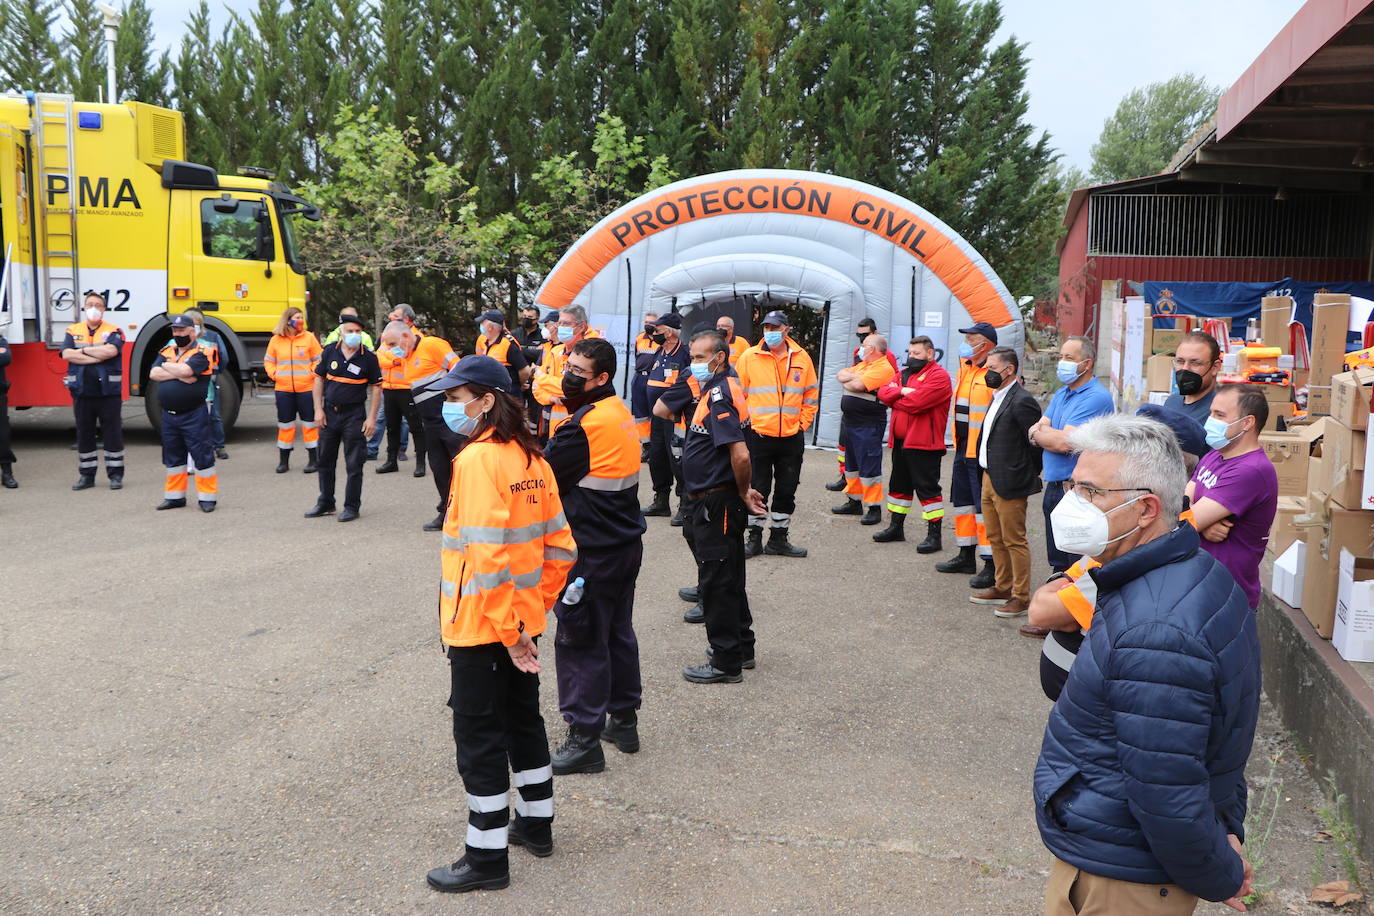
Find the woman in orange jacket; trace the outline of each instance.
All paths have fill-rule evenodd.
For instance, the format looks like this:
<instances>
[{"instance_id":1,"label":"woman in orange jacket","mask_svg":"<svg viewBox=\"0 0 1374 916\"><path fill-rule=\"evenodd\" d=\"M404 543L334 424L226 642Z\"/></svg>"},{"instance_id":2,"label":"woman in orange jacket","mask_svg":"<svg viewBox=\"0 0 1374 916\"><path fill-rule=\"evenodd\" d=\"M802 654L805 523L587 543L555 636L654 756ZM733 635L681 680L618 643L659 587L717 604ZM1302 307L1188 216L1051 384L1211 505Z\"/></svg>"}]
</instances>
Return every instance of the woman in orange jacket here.
<instances>
[{"instance_id":1,"label":"woman in orange jacket","mask_svg":"<svg viewBox=\"0 0 1374 916\"><path fill-rule=\"evenodd\" d=\"M544 631L547 613L557 601L576 556L576 546L564 514L554 475L525 424L524 412L506 367L491 357L470 354L429 388L446 392L441 414L447 427L469 441L455 459L442 539L440 625L451 667L451 693L457 761L469 807L465 855L456 862L428 872L430 886L446 893L508 886L508 843L525 846L538 857L552 854L552 770L538 693L539 653L534 640ZM511 771L519 792L514 823L510 821L508 802ZM575 595L564 595L565 604L577 603Z\"/></svg>"},{"instance_id":2,"label":"woman in orange jacket","mask_svg":"<svg viewBox=\"0 0 1374 916\"><path fill-rule=\"evenodd\" d=\"M323 348L313 333L305 329L303 310L293 306L285 310L275 327L264 356L264 370L274 382L278 419L278 437L279 460L276 473L286 473L289 469L289 458L295 441L297 416L301 421L308 460L304 473L314 473L317 469L317 451L318 431L313 402L314 369Z\"/></svg>"}]
</instances>

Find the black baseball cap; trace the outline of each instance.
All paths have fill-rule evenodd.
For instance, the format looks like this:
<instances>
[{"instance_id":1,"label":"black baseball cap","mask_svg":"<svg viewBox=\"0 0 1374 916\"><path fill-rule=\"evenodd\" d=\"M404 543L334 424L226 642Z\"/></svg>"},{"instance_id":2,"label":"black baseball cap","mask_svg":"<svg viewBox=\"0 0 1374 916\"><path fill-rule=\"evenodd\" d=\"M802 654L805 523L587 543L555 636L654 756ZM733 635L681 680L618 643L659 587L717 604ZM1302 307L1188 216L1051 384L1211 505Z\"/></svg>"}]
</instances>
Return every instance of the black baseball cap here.
<instances>
[{"instance_id":1,"label":"black baseball cap","mask_svg":"<svg viewBox=\"0 0 1374 916\"><path fill-rule=\"evenodd\" d=\"M501 311L494 309L488 309L479 315L479 322L484 321L491 321L503 326L505 325L505 317Z\"/></svg>"},{"instance_id":2,"label":"black baseball cap","mask_svg":"<svg viewBox=\"0 0 1374 916\"><path fill-rule=\"evenodd\" d=\"M667 313L651 323L655 326L665 326L679 330L682 328L682 320L680 315L676 313Z\"/></svg>"},{"instance_id":3,"label":"black baseball cap","mask_svg":"<svg viewBox=\"0 0 1374 916\"><path fill-rule=\"evenodd\" d=\"M346 323L352 323L357 324L361 327L365 327L363 321L359 314L345 313L340 313L338 317L338 324L341 326Z\"/></svg>"},{"instance_id":4,"label":"black baseball cap","mask_svg":"<svg viewBox=\"0 0 1374 916\"><path fill-rule=\"evenodd\" d=\"M560 318L560 311L554 310L549 312L541 318L541 323L558 322Z\"/></svg>"},{"instance_id":5,"label":"black baseball cap","mask_svg":"<svg viewBox=\"0 0 1374 916\"><path fill-rule=\"evenodd\" d=\"M170 326L174 328L195 328L195 323L190 317L183 314L177 314L170 317Z\"/></svg>"},{"instance_id":6,"label":"black baseball cap","mask_svg":"<svg viewBox=\"0 0 1374 916\"><path fill-rule=\"evenodd\" d=\"M774 310L766 314L762 320L761 324L765 325L769 324L786 327L790 327L790 323L784 312L778 310Z\"/></svg>"},{"instance_id":7,"label":"black baseball cap","mask_svg":"<svg viewBox=\"0 0 1374 916\"><path fill-rule=\"evenodd\" d=\"M498 390L510 395L512 386L510 374L502 363L489 356L472 354L462 358L444 377L426 386L431 390L447 390L471 383Z\"/></svg>"},{"instance_id":8,"label":"black baseball cap","mask_svg":"<svg viewBox=\"0 0 1374 916\"><path fill-rule=\"evenodd\" d=\"M996 329L989 323L985 322L977 322L968 328L958 329L958 333L963 334L978 334L985 337L995 345L998 343L998 337Z\"/></svg>"}]
</instances>

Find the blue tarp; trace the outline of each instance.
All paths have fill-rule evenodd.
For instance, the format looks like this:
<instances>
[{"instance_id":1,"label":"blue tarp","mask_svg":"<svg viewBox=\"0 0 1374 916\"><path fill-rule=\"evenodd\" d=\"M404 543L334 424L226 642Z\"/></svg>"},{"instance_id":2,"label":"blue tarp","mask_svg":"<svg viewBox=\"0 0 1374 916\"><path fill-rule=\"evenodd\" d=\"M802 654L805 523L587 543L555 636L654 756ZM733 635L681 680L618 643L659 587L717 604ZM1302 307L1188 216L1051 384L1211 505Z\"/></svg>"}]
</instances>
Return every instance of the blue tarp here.
<instances>
[{"instance_id":1,"label":"blue tarp","mask_svg":"<svg viewBox=\"0 0 1374 916\"><path fill-rule=\"evenodd\" d=\"M1291 296L1295 302L1297 320L1304 324L1310 339L1313 297L1318 293L1346 293L1363 298L1374 298L1374 282L1344 282L1322 283L1302 282L1286 278L1280 281L1260 283L1222 282L1144 282L1143 295L1153 314L1177 314L1230 319L1233 337L1242 333L1247 319L1260 317L1261 298L1268 296Z\"/></svg>"}]
</instances>

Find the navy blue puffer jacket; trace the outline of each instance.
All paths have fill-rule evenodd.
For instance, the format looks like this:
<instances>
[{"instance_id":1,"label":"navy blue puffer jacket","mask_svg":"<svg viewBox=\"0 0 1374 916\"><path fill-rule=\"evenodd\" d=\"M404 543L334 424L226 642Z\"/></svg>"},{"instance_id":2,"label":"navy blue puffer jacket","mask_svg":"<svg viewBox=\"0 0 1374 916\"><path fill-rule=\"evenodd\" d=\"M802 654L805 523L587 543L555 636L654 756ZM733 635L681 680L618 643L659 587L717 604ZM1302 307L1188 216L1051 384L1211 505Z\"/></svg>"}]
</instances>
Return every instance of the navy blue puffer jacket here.
<instances>
[{"instance_id":1,"label":"navy blue puffer jacket","mask_svg":"<svg viewBox=\"0 0 1374 916\"><path fill-rule=\"evenodd\" d=\"M1209 901L1230 898L1242 886L1242 863L1227 843L1228 832L1242 839L1247 800L1244 771L1256 728L1261 682L1259 644L1255 619L1245 595L1226 569L1199 547L1199 536L1191 525L1184 525L1092 571L1099 590L1095 616L1063 691L1050 715L1033 781L1041 839L1056 857L1091 874L1137 883L1173 883Z\"/></svg>"}]
</instances>

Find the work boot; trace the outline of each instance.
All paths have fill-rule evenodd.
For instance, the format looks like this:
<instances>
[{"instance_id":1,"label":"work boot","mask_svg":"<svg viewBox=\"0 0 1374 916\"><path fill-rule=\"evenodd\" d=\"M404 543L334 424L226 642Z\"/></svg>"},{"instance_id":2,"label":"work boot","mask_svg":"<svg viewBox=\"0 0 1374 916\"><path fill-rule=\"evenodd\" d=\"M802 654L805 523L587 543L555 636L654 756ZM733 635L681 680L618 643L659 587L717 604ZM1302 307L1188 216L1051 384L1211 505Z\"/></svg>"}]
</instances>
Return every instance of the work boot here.
<instances>
[{"instance_id":1,"label":"work boot","mask_svg":"<svg viewBox=\"0 0 1374 916\"><path fill-rule=\"evenodd\" d=\"M123 486L123 475L121 474L109 476L108 486L112 490L120 490Z\"/></svg>"},{"instance_id":2,"label":"work boot","mask_svg":"<svg viewBox=\"0 0 1374 916\"><path fill-rule=\"evenodd\" d=\"M334 503L329 502L325 502L321 500L311 509L304 513L304 517L309 518L321 517L335 512L336 508Z\"/></svg>"},{"instance_id":3,"label":"work boot","mask_svg":"<svg viewBox=\"0 0 1374 916\"><path fill-rule=\"evenodd\" d=\"M832 492L841 492L847 487L847 481L842 472L837 481L825 485L825 489Z\"/></svg>"},{"instance_id":4,"label":"work boot","mask_svg":"<svg viewBox=\"0 0 1374 916\"><path fill-rule=\"evenodd\" d=\"M215 448L216 457L221 460L228 460L230 456L226 449L221 446Z\"/></svg>"},{"instance_id":5,"label":"work boot","mask_svg":"<svg viewBox=\"0 0 1374 916\"><path fill-rule=\"evenodd\" d=\"M187 501L183 498L181 499L164 499L163 502L154 508L159 511L185 507Z\"/></svg>"},{"instance_id":6,"label":"work boot","mask_svg":"<svg viewBox=\"0 0 1374 916\"><path fill-rule=\"evenodd\" d=\"M678 589L678 595L681 600L691 603L695 603L700 600L699 587L695 585Z\"/></svg>"},{"instance_id":7,"label":"work boot","mask_svg":"<svg viewBox=\"0 0 1374 916\"><path fill-rule=\"evenodd\" d=\"M789 543L788 528L771 528L768 542L764 548L764 554L794 558L803 558L807 556L807 550Z\"/></svg>"},{"instance_id":8,"label":"work boot","mask_svg":"<svg viewBox=\"0 0 1374 916\"><path fill-rule=\"evenodd\" d=\"M750 526L747 528L745 548L745 558L751 558L757 556L763 553L762 537L762 527Z\"/></svg>"},{"instance_id":9,"label":"work boot","mask_svg":"<svg viewBox=\"0 0 1374 916\"><path fill-rule=\"evenodd\" d=\"M471 867L465 857L450 865L432 869L427 874L427 881L430 887L441 892L459 893L477 890L502 889L509 886L509 871L494 873L480 872Z\"/></svg>"},{"instance_id":10,"label":"work boot","mask_svg":"<svg viewBox=\"0 0 1374 916\"><path fill-rule=\"evenodd\" d=\"M415 468L412 476L418 478L426 476L426 462L424 452L417 452Z\"/></svg>"},{"instance_id":11,"label":"work boot","mask_svg":"<svg viewBox=\"0 0 1374 916\"><path fill-rule=\"evenodd\" d=\"M601 735L601 740L613 743L620 752L630 754L638 752L641 746L637 729L637 712L633 709L609 712L606 725Z\"/></svg>"},{"instance_id":12,"label":"work boot","mask_svg":"<svg viewBox=\"0 0 1374 916\"><path fill-rule=\"evenodd\" d=\"M671 517L670 524L673 527L682 527L685 523L686 516L685 513L685 503L680 499L676 513Z\"/></svg>"},{"instance_id":13,"label":"work boot","mask_svg":"<svg viewBox=\"0 0 1374 916\"><path fill-rule=\"evenodd\" d=\"M425 531L441 531L444 524L444 513L441 512L432 520L421 527Z\"/></svg>"},{"instance_id":14,"label":"work boot","mask_svg":"<svg viewBox=\"0 0 1374 916\"><path fill-rule=\"evenodd\" d=\"M704 606L699 602L683 614L683 621L690 624L704 624L705 615L704 614Z\"/></svg>"},{"instance_id":15,"label":"work boot","mask_svg":"<svg viewBox=\"0 0 1374 916\"><path fill-rule=\"evenodd\" d=\"M524 818L517 815L508 828L507 840L509 846L521 846L537 857L547 857L552 855L554 846L550 824L546 820L542 822L543 830L538 830Z\"/></svg>"},{"instance_id":16,"label":"work boot","mask_svg":"<svg viewBox=\"0 0 1374 916\"><path fill-rule=\"evenodd\" d=\"M303 473L309 474L316 473L318 469L317 458L317 448L307 448L307 465L303 469Z\"/></svg>"},{"instance_id":17,"label":"work boot","mask_svg":"<svg viewBox=\"0 0 1374 916\"><path fill-rule=\"evenodd\" d=\"M665 491L656 491L653 500L649 506L645 507L642 511L643 517L667 517L671 515L671 508L669 504L668 493Z\"/></svg>"},{"instance_id":18,"label":"work boot","mask_svg":"<svg viewBox=\"0 0 1374 916\"><path fill-rule=\"evenodd\" d=\"M598 735L592 731L570 724L567 738L553 753L551 759L552 772L556 776L584 773L598 773L605 770L605 757Z\"/></svg>"},{"instance_id":19,"label":"work boot","mask_svg":"<svg viewBox=\"0 0 1374 916\"><path fill-rule=\"evenodd\" d=\"M289 464L291 451L287 449L279 449L279 460L275 470L277 474L289 472Z\"/></svg>"},{"instance_id":20,"label":"work boot","mask_svg":"<svg viewBox=\"0 0 1374 916\"><path fill-rule=\"evenodd\" d=\"M0 485L6 488L13 489L18 487L18 483L12 472L12 464L7 462L5 463L0 463Z\"/></svg>"},{"instance_id":21,"label":"work boot","mask_svg":"<svg viewBox=\"0 0 1374 916\"><path fill-rule=\"evenodd\" d=\"M860 521L861 525L878 525L881 521L881 507L877 505L867 507Z\"/></svg>"},{"instance_id":22,"label":"work boot","mask_svg":"<svg viewBox=\"0 0 1374 916\"><path fill-rule=\"evenodd\" d=\"M209 513L214 512L217 506L217 502L209 501L199 501L198 506L203 513Z\"/></svg>"},{"instance_id":23,"label":"work boot","mask_svg":"<svg viewBox=\"0 0 1374 916\"><path fill-rule=\"evenodd\" d=\"M927 554L939 552L942 548L941 520L928 521L928 528L926 538L915 548L919 554Z\"/></svg>"},{"instance_id":24,"label":"work boot","mask_svg":"<svg viewBox=\"0 0 1374 916\"><path fill-rule=\"evenodd\" d=\"M78 481L72 486L72 490L77 491L94 487L94 475L83 475L79 476Z\"/></svg>"},{"instance_id":25,"label":"work boot","mask_svg":"<svg viewBox=\"0 0 1374 916\"><path fill-rule=\"evenodd\" d=\"M375 473L380 474L393 473L399 470L396 458L390 455L387 460L374 469Z\"/></svg>"},{"instance_id":26,"label":"work boot","mask_svg":"<svg viewBox=\"0 0 1374 916\"><path fill-rule=\"evenodd\" d=\"M690 682L703 684L724 683L740 683L744 680L741 673L729 674L708 663L685 668L682 673L684 678Z\"/></svg>"},{"instance_id":27,"label":"work boot","mask_svg":"<svg viewBox=\"0 0 1374 916\"><path fill-rule=\"evenodd\" d=\"M981 570L969 580L969 587L972 589L989 589L995 586L995 565L993 560L989 557L984 560L984 564Z\"/></svg>"},{"instance_id":28,"label":"work boot","mask_svg":"<svg viewBox=\"0 0 1374 916\"><path fill-rule=\"evenodd\" d=\"M961 546L957 555L935 565L936 571L944 573L963 574L973 574L978 570L974 546Z\"/></svg>"},{"instance_id":29,"label":"work boot","mask_svg":"<svg viewBox=\"0 0 1374 916\"><path fill-rule=\"evenodd\" d=\"M891 512L889 526L871 536L875 542L884 543L905 541L904 528L906 516L899 513Z\"/></svg>"},{"instance_id":30,"label":"work boot","mask_svg":"<svg viewBox=\"0 0 1374 916\"><path fill-rule=\"evenodd\" d=\"M839 515L853 515L858 516L863 514L863 506L859 499L851 497L845 502L847 503L831 508L832 514Z\"/></svg>"}]
</instances>

